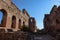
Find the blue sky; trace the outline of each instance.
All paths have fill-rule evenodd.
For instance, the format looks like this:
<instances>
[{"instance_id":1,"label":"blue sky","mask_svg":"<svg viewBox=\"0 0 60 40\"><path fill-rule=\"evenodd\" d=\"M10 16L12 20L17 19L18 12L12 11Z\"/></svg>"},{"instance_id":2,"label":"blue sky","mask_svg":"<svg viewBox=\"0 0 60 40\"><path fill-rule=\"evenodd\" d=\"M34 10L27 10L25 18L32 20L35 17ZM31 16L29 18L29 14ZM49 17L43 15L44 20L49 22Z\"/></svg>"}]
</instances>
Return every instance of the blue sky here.
<instances>
[{"instance_id":1,"label":"blue sky","mask_svg":"<svg viewBox=\"0 0 60 40\"><path fill-rule=\"evenodd\" d=\"M36 24L38 29L42 29L43 27L43 22L44 14L49 14L53 6L55 5L59 6L60 4L60 0L11 0L21 11L24 7L26 9L30 16L35 17L36 21Z\"/></svg>"}]
</instances>

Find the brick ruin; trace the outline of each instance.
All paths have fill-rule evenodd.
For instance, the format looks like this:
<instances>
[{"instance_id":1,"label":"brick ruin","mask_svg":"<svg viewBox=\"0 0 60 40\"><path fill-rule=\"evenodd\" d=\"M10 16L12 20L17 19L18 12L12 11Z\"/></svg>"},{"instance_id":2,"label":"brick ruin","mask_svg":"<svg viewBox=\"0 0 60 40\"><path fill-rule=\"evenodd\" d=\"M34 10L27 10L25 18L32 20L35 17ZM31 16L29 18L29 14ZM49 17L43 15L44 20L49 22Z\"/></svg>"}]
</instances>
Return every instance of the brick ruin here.
<instances>
[{"instance_id":1,"label":"brick ruin","mask_svg":"<svg viewBox=\"0 0 60 40\"><path fill-rule=\"evenodd\" d=\"M45 31L52 33L53 32L57 32L55 33L60 32L60 6L56 7L58 6L54 5L50 13L51 14L45 14L44 21L43 20L44 26Z\"/></svg>"},{"instance_id":2,"label":"brick ruin","mask_svg":"<svg viewBox=\"0 0 60 40\"><path fill-rule=\"evenodd\" d=\"M35 18L31 17L29 19L29 27L32 32L37 32L36 25L36 23Z\"/></svg>"},{"instance_id":3,"label":"brick ruin","mask_svg":"<svg viewBox=\"0 0 60 40\"><path fill-rule=\"evenodd\" d=\"M23 25L26 25L27 27L29 27L30 31L32 31L32 32L37 32L37 28L36 28L36 22L34 17L30 17L30 15L28 14L28 12L26 11L26 9L24 9L22 11L17 8L11 1L11 0L0 0L0 12L2 12L3 16L2 16L1 24L0 24L0 38L1 40L31 40L31 37L33 39L33 34L31 35L30 33L27 32L27 33L26 32L18 31L18 30L21 30L21 29ZM43 22L44 23L44 32L49 32L53 34L54 33L60 32L60 14L59 13L60 13L60 6L57 7L56 5L54 5L51 11L50 14L45 14ZM59 35L60 33L57 35L56 36L58 40L60 37L57 36ZM14 32L10 33L8 31L14 31ZM5 30L5 32L1 33L1 31L4 31ZM4 29L4 30L1 29ZM5 32L7 32L5 33ZM40 31L39 32L40 32Z\"/></svg>"},{"instance_id":4,"label":"brick ruin","mask_svg":"<svg viewBox=\"0 0 60 40\"><path fill-rule=\"evenodd\" d=\"M2 20L1 20L0 29L5 29L7 31L7 29L12 29L13 31L16 31L21 29L21 26L23 26L25 24L27 26L31 28L36 28L36 23L35 23L36 21L35 21L35 18L33 18L33 21L32 24L29 23L30 20L30 16L27 11L24 9L22 11L20 10L12 3L11 0L0 0L0 12L2 12L3 15ZM35 31L36 29L34 29L32 31ZM32 24L33 24L33 25ZM30 26L29 26L30 25ZM31 25L32 25L32 26ZM34 26L34 27L33 27Z\"/></svg>"},{"instance_id":5,"label":"brick ruin","mask_svg":"<svg viewBox=\"0 0 60 40\"><path fill-rule=\"evenodd\" d=\"M56 40L60 40L60 6L57 7L55 4L50 12L50 14L45 14L43 22L44 24L44 31L54 37Z\"/></svg>"}]
</instances>

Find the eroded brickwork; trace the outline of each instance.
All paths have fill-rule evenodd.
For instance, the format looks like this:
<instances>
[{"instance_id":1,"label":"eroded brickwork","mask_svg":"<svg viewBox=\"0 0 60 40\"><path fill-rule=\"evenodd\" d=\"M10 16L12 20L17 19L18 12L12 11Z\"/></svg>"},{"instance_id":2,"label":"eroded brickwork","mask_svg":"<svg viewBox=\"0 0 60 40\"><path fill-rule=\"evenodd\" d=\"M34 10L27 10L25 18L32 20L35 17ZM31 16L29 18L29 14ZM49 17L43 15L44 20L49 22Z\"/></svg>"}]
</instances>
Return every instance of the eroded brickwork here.
<instances>
[{"instance_id":1,"label":"eroded brickwork","mask_svg":"<svg viewBox=\"0 0 60 40\"><path fill-rule=\"evenodd\" d=\"M51 14L45 14L44 21L44 27L46 31L51 31L51 32L60 30L60 6L56 7L58 6L54 5L50 13Z\"/></svg>"},{"instance_id":2,"label":"eroded brickwork","mask_svg":"<svg viewBox=\"0 0 60 40\"><path fill-rule=\"evenodd\" d=\"M27 11L24 9L22 11L17 8L11 1L12 0L0 0L0 11L1 11L3 15L2 20L0 26L0 28L10 29L14 29L12 30L16 31L21 29L21 25L22 27L24 23L26 26L29 26L29 19L30 17Z\"/></svg>"},{"instance_id":3,"label":"eroded brickwork","mask_svg":"<svg viewBox=\"0 0 60 40\"><path fill-rule=\"evenodd\" d=\"M37 31L36 24L35 18L31 17L29 19L29 27L32 32L36 32Z\"/></svg>"}]
</instances>

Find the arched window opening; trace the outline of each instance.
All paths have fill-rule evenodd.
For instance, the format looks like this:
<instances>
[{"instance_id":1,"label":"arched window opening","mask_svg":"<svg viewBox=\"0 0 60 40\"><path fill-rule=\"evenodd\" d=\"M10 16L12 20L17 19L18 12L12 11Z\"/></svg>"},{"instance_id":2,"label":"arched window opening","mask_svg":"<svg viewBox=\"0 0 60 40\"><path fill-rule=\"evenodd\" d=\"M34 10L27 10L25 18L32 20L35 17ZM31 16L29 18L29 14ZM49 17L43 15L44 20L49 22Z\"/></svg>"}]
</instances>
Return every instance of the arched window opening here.
<instances>
[{"instance_id":1,"label":"arched window opening","mask_svg":"<svg viewBox=\"0 0 60 40\"><path fill-rule=\"evenodd\" d=\"M0 27L6 27L7 16L7 12L3 9L0 9Z\"/></svg>"},{"instance_id":2,"label":"arched window opening","mask_svg":"<svg viewBox=\"0 0 60 40\"><path fill-rule=\"evenodd\" d=\"M19 30L21 27L21 20L19 18Z\"/></svg>"},{"instance_id":3,"label":"arched window opening","mask_svg":"<svg viewBox=\"0 0 60 40\"><path fill-rule=\"evenodd\" d=\"M25 25L25 22L23 20L23 25Z\"/></svg>"},{"instance_id":4,"label":"arched window opening","mask_svg":"<svg viewBox=\"0 0 60 40\"><path fill-rule=\"evenodd\" d=\"M1 28L2 17L3 19L3 14L0 10L0 26Z\"/></svg>"},{"instance_id":5,"label":"arched window opening","mask_svg":"<svg viewBox=\"0 0 60 40\"><path fill-rule=\"evenodd\" d=\"M16 26L16 17L14 15L12 18L12 23L11 28L15 28Z\"/></svg>"},{"instance_id":6,"label":"arched window opening","mask_svg":"<svg viewBox=\"0 0 60 40\"><path fill-rule=\"evenodd\" d=\"M30 21L32 22L32 18Z\"/></svg>"}]
</instances>

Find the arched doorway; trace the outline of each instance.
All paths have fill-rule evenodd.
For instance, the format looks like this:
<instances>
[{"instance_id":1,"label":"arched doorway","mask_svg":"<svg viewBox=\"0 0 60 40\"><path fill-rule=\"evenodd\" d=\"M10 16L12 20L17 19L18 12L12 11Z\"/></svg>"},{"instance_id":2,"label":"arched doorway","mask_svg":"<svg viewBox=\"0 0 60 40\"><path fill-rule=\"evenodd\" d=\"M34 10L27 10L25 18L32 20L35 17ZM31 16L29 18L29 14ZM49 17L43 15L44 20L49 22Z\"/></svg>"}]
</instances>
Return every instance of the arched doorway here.
<instances>
[{"instance_id":1,"label":"arched doorway","mask_svg":"<svg viewBox=\"0 0 60 40\"><path fill-rule=\"evenodd\" d=\"M6 27L7 16L7 12L3 9L0 9L0 27Z\"/></svg>"},{"instance_id":2,"label":"arched doorway","mask_svg":"<svg viewBox=\"0 0 60 40\"><path fill-rule=\"evenodd\" d=\"M21 27L21 20L19 18L19 30Z\"/></svg>"},{"instance_id":3,"label":"arched doorway","mask_svg":"<svg viewBox=\"0 0 60 40\"><path fill-rule=\"evenodd\" d=\"M12 23L11 28L15 28L16 26L16 17L14 16L12 16Z\"/></svg>"}]
</instances>

